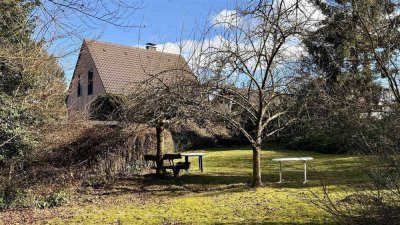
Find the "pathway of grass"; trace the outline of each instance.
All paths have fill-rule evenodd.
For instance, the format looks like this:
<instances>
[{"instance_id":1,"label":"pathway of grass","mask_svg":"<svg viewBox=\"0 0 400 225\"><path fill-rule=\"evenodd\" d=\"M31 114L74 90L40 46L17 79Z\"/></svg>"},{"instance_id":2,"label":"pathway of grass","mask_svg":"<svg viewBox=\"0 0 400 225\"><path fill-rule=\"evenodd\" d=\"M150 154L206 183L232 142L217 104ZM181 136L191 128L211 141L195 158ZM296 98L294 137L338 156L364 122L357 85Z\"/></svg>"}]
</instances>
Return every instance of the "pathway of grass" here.
<instances>
[{"instance_id":1,"label":"pathway of grass","mask_svg":"<svg viewBox=\"0 0 400 225\"><path fill-rule=\"evenodd\" d=\"M157 180L142 177L122 180L118 181L114 186L103 192L97 190L84 194L80 198L69 205L55 210L59 216L48 221L53 224L194 224L290 224L294 223L305 224L325 224L333 221L328 214L310 203L310 191L321 192L319 177L323 177L330 186L331 191L341 192L343 187L349 187L357 181L363 181L362 174L356 167L351 157L344 155L337 155L319 154L312 152L299 152L280 150L270 150L262 152L262 168L265 187L254 190L248 186L251 179L252 154L250 150L218 149L204 151L208 154L204 159L205 174L193 171L198 168L197 160L193 160L191 173L175 179ZM310 182L306 184L302 183L302 174L297 172L288 172L283 175L287 183L277 184L278 177L277 165L272 162L271 158L284 156L311 156L315 158L311 165L309 176ZM300 163L293 163L292 167L301 167Z\"/></svg>"}]
</instances>

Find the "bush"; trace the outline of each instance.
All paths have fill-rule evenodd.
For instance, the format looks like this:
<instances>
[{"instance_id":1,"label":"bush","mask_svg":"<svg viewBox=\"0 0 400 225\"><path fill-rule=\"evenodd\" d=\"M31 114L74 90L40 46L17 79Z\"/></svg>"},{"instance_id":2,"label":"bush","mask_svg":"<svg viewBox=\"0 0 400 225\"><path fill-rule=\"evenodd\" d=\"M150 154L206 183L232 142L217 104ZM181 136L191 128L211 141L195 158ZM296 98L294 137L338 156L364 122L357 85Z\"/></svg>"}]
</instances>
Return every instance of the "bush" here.
<instances>
[{"instance_id":1,"label":"bush","mask_svg":"<svg viewBox=\"0 0 400 225\"><path fill-rule=\"evenodd\" d=\"M95 120L106 121L120 120L123 111L124 103L123 98L124 97L115 95L109 94L104 94L99 96L92 102L90 106L90 110L91 118Z\"/></svg>"},{"instance_id":2,"label":"bush","mask_svg":"<svg viewBox=\"0 0 400 225\"><path fill-rule=\"evenodd\" d=\"M34 113L28 110L28 108L17 101L13 98L9 96L2 94L0 90L0 159L0 163L4 160L8 160L16 156L21 155L25 155L29 153L35 146L37 137L35 137L34 133L31 128L32 124L35 122Z\"/></svg>"},{"instance_id":3,"label":"bush","mask_svg":"<svg viewBox=\"0 0 400 225\"><path fill-rule=\"evenodd\" d=\"M0 210L10 209L16 207L25 206L24 202L25 200L26 193L16 185L10 182L4 182L0 187Z\"/></svg>"},{"instance_id":4,"label":"bush","mask_svg":"<svg viewBox=\"0 0 400 225\"><path fill-rule=\"evenodd\" d=\"M381 108L379 101L381 97L381 86L364 76L341 76L333 86L329 85L326 80L319 77L312 78L307 82L299 86L298 94L294 100L292 108L289 118L297 118L296 122L277 134L285 147L305 150L303 149L327 153L334 153L350 151L354 148L356 144L354 136L363 126L371 121L379 119L379 115ZM284 116L282 123L289 122Z\"/></svg>"},{"instance_id":5,"label":"bush","mask_svg":"<svg viewBox=\"0 0 400 225\"><path fill-rule=\"evenodd\" d=\"M175 146L179 150L197 149L201 149L206 147L227 146L232 146L249 145L248 141L237 132L231 130L235 129L229 129L225 124L217 123L219 122L207 121L204 122L187 120L177 124L173 124L170 128Z\"/></svg>"},{"instance_id":6,"label":"bush","mask_svg":"<svg viewBox=\"0 0 400 225\"><path fill-rule=\"evenodd\" d=\"M59 207L65 204L69 203L67 196L67 194L63 191L58 191L47 195L35 201L35 206L38 208L42 209Z\"/></svg>"},{"instance_id":7,"label":"bush","mask_svg":"<svg viewBox=\"0 0 400 225\"><path fill-rule=\"evenodd\" d=\"M363 188L356 189L353 193L343 192L340 194L333 194L328 192L326 186L324 189L324 196L320 196L319 205L328 212L332 214L337 221L341 224L400 224L400 166L399 162L400 156L400 113L395 113L391 115L387 115L378 120L366 120L362 119L353 121L360 130L354 131L350 142L343 143L345 148L352 149L348 151L353 154L356 162L370 181L362 185ZM346 190L344 186L337 188L342 188ZM336 199L343 199L337 202Z\"/></svg>"},{"instance_id":8,"label":"bush","mask_svg":"<svg viewBox=\"0 0 400 225\"><path fill-rule=\"evenodd\" d=\"M282 142L285 148L297 150L309 150L322 153L338 153L346 151L341 144L345 138L343 137L341 133L329 133L325 131L321 131L317 130L319 131L299 133L288 138L283 139Z\"/></svg>"}]
</instances>

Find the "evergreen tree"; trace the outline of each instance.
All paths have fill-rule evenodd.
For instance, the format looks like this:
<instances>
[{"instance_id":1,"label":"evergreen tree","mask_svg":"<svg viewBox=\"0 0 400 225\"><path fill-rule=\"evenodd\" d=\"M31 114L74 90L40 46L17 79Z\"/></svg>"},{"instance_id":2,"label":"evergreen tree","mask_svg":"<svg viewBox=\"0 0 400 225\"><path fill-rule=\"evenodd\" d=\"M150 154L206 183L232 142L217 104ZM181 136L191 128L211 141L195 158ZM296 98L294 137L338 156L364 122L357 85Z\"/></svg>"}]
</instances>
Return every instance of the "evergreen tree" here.
<instances>
[{"instance_id":1,"label":"evergreen tree","mask_svg":"<svg viewBox=\"0 0 400 225\"><path fill-rule=\"evenodd\" d=\"M0 112L0 162L5 159L9 159L18 155L25 155L38 144L40 139L39 128L59 118L65 113L61 109L65 108L63 102L63 93L65 89L63 70L57 65L56 59L47 53L44 48L43 43L34 41L31 37L34 32L34 19L30 17L31 13L35 6L33 1L17 0L0 0Z\"/></svg>"},{"instance_id":2,"label":"evergreen tree","mask_svg":"<svg viewBox=\"0 0 400 225\"><path fill-rule=\"evenodd\" d=\"M394 57L395 50L399 47L396 39L395 43L393 37L398 37L399 31L398 32L399 23L395 23L392 19L396 11L397 5L393 0L338 0L324 1L316 0L315 4L319 7L326 17L322 22L320 28L315 31L311 32L308 38L304 40L311 58L316 66L317 72L324 74L329 88L332 89L340 78L356 79L367 84L378 78L378 76L383 74L378 65L377 56L382 58L383 61Z\"/></svg>"}]
</instances>

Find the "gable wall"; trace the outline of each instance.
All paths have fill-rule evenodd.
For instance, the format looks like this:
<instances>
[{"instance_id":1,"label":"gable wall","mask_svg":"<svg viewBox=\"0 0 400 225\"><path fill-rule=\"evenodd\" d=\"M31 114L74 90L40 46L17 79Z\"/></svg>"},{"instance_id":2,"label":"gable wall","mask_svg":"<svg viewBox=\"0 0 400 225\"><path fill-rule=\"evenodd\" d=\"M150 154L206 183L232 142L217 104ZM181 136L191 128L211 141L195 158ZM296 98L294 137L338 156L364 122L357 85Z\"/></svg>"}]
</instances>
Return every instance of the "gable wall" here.
<instances>
[{"instance_id":1,"label":"gable wall","mask_svg":"<svg viewBox=\"0 0 400 225\"><path fill-rule=\"evenodd\" d=\"M78 113L82 113L88 116L90 103L99 95L106 92L105 91L104 87L94 63L86 46L83 46L77 64L71 84L69 90L67 103L68 109L69 114L72 115ZM88 96L88 71L93 71L93 94ZM81 84L82 88L82 94L79 98L77 95L78 79L78 75L80 75Z\"/></svg>"}]
</instances>

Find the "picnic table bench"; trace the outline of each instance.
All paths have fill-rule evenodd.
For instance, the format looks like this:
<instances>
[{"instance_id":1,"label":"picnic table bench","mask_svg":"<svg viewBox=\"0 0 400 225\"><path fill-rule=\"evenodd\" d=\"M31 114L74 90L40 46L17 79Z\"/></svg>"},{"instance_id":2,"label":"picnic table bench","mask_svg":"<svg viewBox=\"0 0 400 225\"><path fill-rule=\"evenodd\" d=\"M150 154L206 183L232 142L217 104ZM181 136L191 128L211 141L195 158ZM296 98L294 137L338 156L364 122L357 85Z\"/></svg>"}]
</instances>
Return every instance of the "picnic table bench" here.
<instances>
[{"instance_id":1,"label":"picnic table bench","mask_svg":"<svg viewBox=\"0 0 400 225\"><path fill-rule=\"evenodd\" d=\"M183 162L179 162L175 163L174 160L182 158L181 154L164 154L162 158L162 160L167 160L169 163L169 165L163 166L162 170L163 170L164 173L167 169L171 169L173 172L174 177L178 177L180 170L188 170L190 166L190 162L187 161ZM144 159L147 165L148 166L149 166L153 169L157 169L156 161L157 163L157 156L155 155L144 155Z\"/></svg>"}]
</instances>

